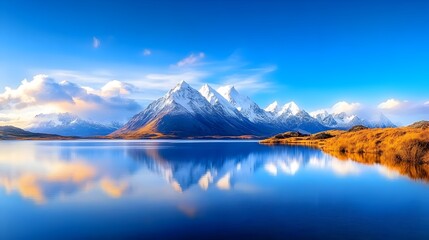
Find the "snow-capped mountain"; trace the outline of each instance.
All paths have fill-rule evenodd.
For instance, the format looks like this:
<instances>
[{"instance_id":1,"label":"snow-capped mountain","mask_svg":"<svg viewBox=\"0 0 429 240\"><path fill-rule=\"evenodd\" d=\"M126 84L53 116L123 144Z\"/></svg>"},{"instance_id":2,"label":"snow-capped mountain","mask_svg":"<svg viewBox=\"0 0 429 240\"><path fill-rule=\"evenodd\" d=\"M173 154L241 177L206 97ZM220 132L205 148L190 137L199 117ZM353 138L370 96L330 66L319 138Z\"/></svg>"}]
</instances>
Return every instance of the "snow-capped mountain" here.
<instances>
[{"instance_id":1,"label":"snow-capped mountain","mask_svg":"<svg viewBox=\"0 0 429 240\"><path fill-rule=\"evenodd\" d=\"M269 113L274 117L284 116L297 115L301 110L295 102L292 102L294 101L284 104L281 108L279 105L277 101L275 101L269 105L265 108L265 111Z\"/></svg>"},{"instance_id":2,"label":"snow-capped mountain","mask_svg":"<svg viewBox=\"0 0 429 240\"><path fill-rule=\"evenodd\" d=\"M326 112L319 112L312 116L292 101L280 107L278 102L271 103L264 111L248 97L242 95L232 86L221 87L217 91L206 84L198 91L183 81L178 84L165 95L152 103L143 111L134 116L128 123L109 136L120 138L170 138L241 137L245 136L264 137L287 131L300 131L304 133L313 133L335 128L347 128L359 124L374 126L381 126L380 122L383 120L384 126L389 124L388 119L379 116L377 121L370 122L362 120L356 116L351 116L344 114L330 114Z\"/></svg>"},{"instance_id":3,"label":"snow-capped mountain","mask_svg":"<svg viewBox=\"0 0 429 240\"><path fill-rule=\"evenodd\" d=\"M289 102L284 105L278 113L278 116L288 116L292 115L296 116L301 110L295 102Z\"/></svg>"},{"instance_id":4,"label":"snow-capped mountain","mask_svg":"<svg viewBox=\"0 0 429 240\"><path fill-rule=\"evenodd\" d=\"M372 115L372 117L370 119L366 120L367 124L366 126L373 128L383 128L392 127L396 127L396 125L391 122L385 115L381 113L379 113Z\"/></svg>"},{"instance_id":5,"label":"snow-capped mountain","mask_svg":"<svg viewBox=\"0 0 429 240\"><path fill-rule=\"evenodd\" d=\"M322 131L329 129L320 123L306 112L306 111L301 109L295 102L291 102L287 103L280 108L278 105L277 101L267 106L268 111L271 115L274 122L282 128L306 133L310 133Z\"/></svg>"},{"instance_id":6,"label":"snow-capped mountain","mask_svg":"<svg viewBox=\"0 0 429 240\"><path fill-rule=\"evenodd\" d=\"M276 101L274 101L274 102L267 106L264 110L269 113L273 115L275 115L282 109L279 106L278 102Z\"/></svg>"},{"instance_id":7,"label":"snow-capped mountain","mask_svg":"<svg viewBox=\"0 0 429 240\"><path fill-rule=\"evenodd\" d=\"M315 150L310 150L303 153L297 153L293 148L281 148L271 149L261 145L249 146L232 142L225 142L221 143L215 143L217 147L200 149L189 145L192 143L184 143L176 148L162 148L158 149L136 148L127 149L127 155L134 159L151 171L163 177L171 186L174 190L183 192L196 185L205 190L212 188L218 188L224 190L234 187L234 180L241 177L249 176L260 169L265 169L269 175L283 174L292 175L308 164L316 163L320 166L324 164L323 160L329 161L322 152ZM219 147L224 151L218 151Z\"/></svg>"},{"instance_id":8,"label":"snow-capped mountain","mask_svg":"<svg viewBox=\"0 0 429 240\"><path fill-rule=\"evenodd\" d=\"M270 116L247 96L240 95L238 91L236 90L234 86L229 85L222 87L218 88L217 92L221 95L244 116L249 120L254 123L267 123L271 121Z\"/></svg>"},{"instance_id":9,"label":"snow-capped mountain","mask_svg":"<svg viewBox=\"0 0 429 240\"><path fill-rule=\"evenodd\" d=\"M262 134L258 130L251 125L247 126L246 121L241 119L231 108L224 105L225 104L219 96L208 87L207 97L215 104L213 106L201 93L189 86L186 82L183 81L178 84L164 96L150 104L145 110L135 116L123 127L111 135L114 137L139 138L169 137L169 138L192 137L234 136Z\"/></svg>"},{"instance_id":10,"label":"snow-capped mountain","mask_svg":"<svg viewBox=\"0 0 429 240\"><path fill-rule=\"evenodd\" d=\"M369 120L361 118L356 115L352 114L348 114L344 112L338 113L329 113L325 110L320 110L311 113L312 117L316 118L320 123L328 127L342 129L348 129L356 125L363 125L369 127L379 127L383 128L388 127L396 127L387 117L380 113L373 116L373 119Z\"/></svg>"},{"instance_id":11,"label":"snow-capped mountain","mask_svg":"<svg viewBox=\"0 0 429 240\"><path fill-rule=\"evenodd\" d=\"M75 136L79 137L100 136L104 136L113 132L119 128L118 124L114 123L107 125L91 121L84 120L73 114L69 113L61 113L57 114L40 114L36 115L32 123L24 129L29 131L41 133L62 135L63 136Z\"/></svg>"},{"instance_id":12,"label":"snow-capped mountain","mask_svg":"<svg viewBox=\"0 0 429 240\"><path fill-rule=\"evenodd\" d=\"M329 126L330 127L339 125L338 124L338 123L334 118L332 114L330 114L325 110L321 110L317 111L310 113L311 116L315 118L322 124L325 126Z\"/></svg>"},{"instance_id":13,"label":"snow-capped mountain","mask_svg":"<svg viewBox=\"0 0 429 240\"><path fill-rule=\"evenodd\" d=\"M217 108L225 114L235 117L239 118L243 118L244 116L235 108L220 94L215 90L207 84L204 84L199 91L202 96L205 97L208 102L212 105Z\"/></svg>"}]
</instances>

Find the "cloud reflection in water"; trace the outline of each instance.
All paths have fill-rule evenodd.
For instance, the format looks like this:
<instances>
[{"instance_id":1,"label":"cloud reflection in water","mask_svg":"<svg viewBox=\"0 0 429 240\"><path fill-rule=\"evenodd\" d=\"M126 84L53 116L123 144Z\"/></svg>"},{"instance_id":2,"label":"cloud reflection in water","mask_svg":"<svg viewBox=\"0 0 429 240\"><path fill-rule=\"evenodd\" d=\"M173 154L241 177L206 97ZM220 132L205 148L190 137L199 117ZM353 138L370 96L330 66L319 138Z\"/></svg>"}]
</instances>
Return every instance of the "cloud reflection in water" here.
<instances>
[{"instance_id":1,"label":"cloud reflection in water","mask_svg":"<svg viewBox=\"0 0 429 240\"><path fill-rule=\"evenodd\" d=\"M351 161L338 160L317 150L295 146L291 147L282 146L274 147L259 145L255 143L223 142L151 142L110 142L106 141L84 142L29 142L1 142L0 147L0 184L8 194L19 193L22 197L41 204L59 197L66 198L75 194L83 194L100 190L106 195L113 198L119 198L143 187L144 183L139 179L149 172L158 175L167 181L171 189L180 192L185 192L193 186L198 186L201 190L206 191L212 188L225 191L234 189L234 184L245 178L249 178L256 172L261 172L273 176L281 174L293 176L307 169L315 169L328 170L338 175L354 175L362 173L362 166L358 163ZM378 166L378 173L389 178L398 176L397 172ZM193 211L183 207L189 214Z\"/></svg>"}]
</instances>

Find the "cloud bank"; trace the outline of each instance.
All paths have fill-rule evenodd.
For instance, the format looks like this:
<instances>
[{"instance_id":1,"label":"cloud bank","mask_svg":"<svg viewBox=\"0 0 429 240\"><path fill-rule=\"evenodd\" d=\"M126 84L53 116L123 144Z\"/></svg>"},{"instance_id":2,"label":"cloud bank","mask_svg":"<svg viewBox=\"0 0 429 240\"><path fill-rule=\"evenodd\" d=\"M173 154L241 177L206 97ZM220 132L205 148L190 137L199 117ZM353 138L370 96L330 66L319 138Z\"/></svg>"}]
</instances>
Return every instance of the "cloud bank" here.
<instances>
[{"instance_id":1,"label":"cloud bank","mask_svg":"<svg viewBox=\"0 0 429 240\"><path fill-rule=\"evenodd\" d=\"M127 96L137 90L133 85L114 80L108 82L99 89L88 88L68 81L63 81L59 82L45 75L35 75L31 81L23 80L19 86L15 89L7 87L3 93L0 93L0 112L3 116L0 122L6 122L19 120L23 126L25 121L30 121L36 114L43 113L47 114L61 112L69 112L84 118L102 122L121 121L126 121L131 116L141 109L140 105L134 100Z\"/></svg>"},{"instance_id":2,"label":"cloud bank","mask_svg":"<svg viewBox=\"0 0 429 240\"><path fill-rule=\"evenodd\" d=\"M380 109L391 114L399 115L414 114L429 115L429 101L425 102L415 102L406 100L402 100L392 99L394 98L386 100L386 101L379 104L378 107Z\"/></svg>"}]
</instances>

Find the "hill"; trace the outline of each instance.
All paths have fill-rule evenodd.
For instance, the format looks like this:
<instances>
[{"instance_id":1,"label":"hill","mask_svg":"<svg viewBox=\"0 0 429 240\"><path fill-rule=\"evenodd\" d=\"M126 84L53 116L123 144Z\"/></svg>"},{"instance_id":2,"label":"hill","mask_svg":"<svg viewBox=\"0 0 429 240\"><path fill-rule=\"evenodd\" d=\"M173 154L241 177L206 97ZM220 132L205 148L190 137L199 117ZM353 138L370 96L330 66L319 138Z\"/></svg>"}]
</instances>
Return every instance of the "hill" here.
<instances>
[{"instance_id":1,"label":"hill","mask_svg":"<svg viewBox=\"0 0 429 240\"><path fill-rule=\"evenodd\" d=\"M347 155L366 154L374 154L382 157L385 161L394 162L408 162L416 164L429 164L429 128L419 123L405 127L395 128L381 128L369 129L361 126L355 127L347 131L336 130L327 131L307 136L279 138L278 135L268 139L262 140L261 143L266 144L280 144L305 145L319 148L326 152L331 153ZM326 137L317 137L322 135ZM291 137L291 134L286 135Z\"/></svg>"},{"instance_id":2,"label":"hill","mask_svg":"<svg viewBox=\"0 0 429 240\"><path fill-rule=\"evenodd\" d=\"M24 130L16 127L10 126L0 126L0 140L54 140L59 139L57 140L64 139L76 139L73 137L64 137L59 135L49 134L35 133L27 131Z\"/></svg>"}]
</instances>

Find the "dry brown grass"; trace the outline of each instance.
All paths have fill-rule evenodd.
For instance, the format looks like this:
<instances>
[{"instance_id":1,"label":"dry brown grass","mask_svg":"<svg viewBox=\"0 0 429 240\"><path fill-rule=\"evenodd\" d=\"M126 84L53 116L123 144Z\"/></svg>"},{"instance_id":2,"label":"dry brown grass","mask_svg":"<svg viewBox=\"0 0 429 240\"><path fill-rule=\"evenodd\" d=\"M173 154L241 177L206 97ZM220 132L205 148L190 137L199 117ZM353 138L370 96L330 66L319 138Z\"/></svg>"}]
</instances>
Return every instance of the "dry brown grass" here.
<instances>
[{"instance_id":1,"label":"dry brown grass","mask_svg":"<svg viewBox=\"0 0 429 240\"><path fill-rule=\"evenodd\" d=\"M402 128L372 129L367 129L354 132L346 132L333 138L327 139L322 149L326 151L334 152L357 153L367 153L382 154L396 161L408 161L418 163L429 163L429 129L404 127Z\"/></svg>"},{"instance_id":2,"label":"dry brown grass","mask_svg":"<svg viewBox=\"0 0 429 240\"><path fill-rule=\"evenodd\" d=\"M365 153L382 154L398 161L409 161L419 163L429 163L429 128L418 128L405 127L401 128L371 129L365 129L358 131L347 132L345 131L334 130L303 137L290 137L282 139L276 138L269 138L260 142L264 144L278 144L309 145L318 147L328 152L357 153L361 154ZM334 136L329 138L319 137L320 136L330 136Z\"/></svg>"},{"instance_id":3,"label":"dry brown grass","mask_svg":"<svg viewBox=\"0 0 429 240\"><path fill-rule=\"evenodd\" d=\"M291 137L282 139L274 138L269 138L260 142L264 144L278 144L301 145L316 147L340 159L352 159L363 163L370 164L380 163L395 169L402 173L414 178L429 180L429 128L425 127L411 127L376 129L363 129L355 131L327 131L322 135L320 133L304 137ZM330 138L319 138L315 136L327 136L328 135L334 135Z\"/></svg>"},{"instance_id":4,"label":"dry brown grass","mask_svg":"<svg viewBox=\"0 0 429 240\"><path fill-rule=\"evenodd\" d=\"M341 160L353 160L368 165L379 164L384 166L391 170L395 171L402 175L408 176L412 179L421 180L429 182L429 164L425 163L412 162L408 161L399 161L390 155L386 154L362 153L357 153L343 152L324 150L327 153Z\"/></svg>"},{"instance_id":5,"label":"dry brown grass","mask_svg":"<svg viewBox=\"0 0 429 240\"><path fill-rule=\"evenodd\" d=\"M283 134L279 134L271 138L270 138L260 141L260 143L268 145L286 144L289 145L302 145L314 147L321 148L324 146L327 139L326 136L328 135L332 137L335 137L339 135L344 133L346 131L340 130L328 130L330 131L326 131L319 133L315 134L306 136L294 137L294 134L289 133L283 136L285 136L285 138L281 138L279 137Z\"/></svg>"}]
</instances>

